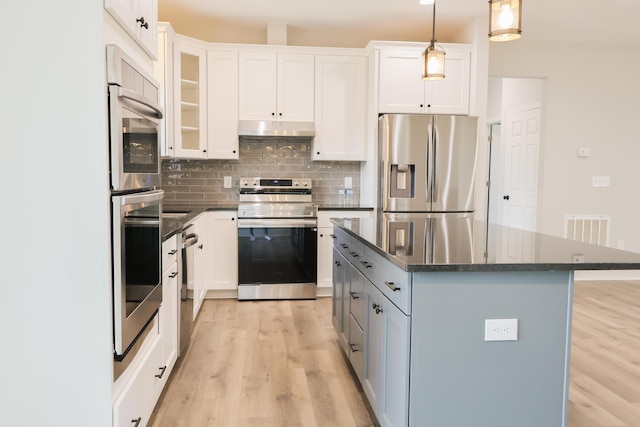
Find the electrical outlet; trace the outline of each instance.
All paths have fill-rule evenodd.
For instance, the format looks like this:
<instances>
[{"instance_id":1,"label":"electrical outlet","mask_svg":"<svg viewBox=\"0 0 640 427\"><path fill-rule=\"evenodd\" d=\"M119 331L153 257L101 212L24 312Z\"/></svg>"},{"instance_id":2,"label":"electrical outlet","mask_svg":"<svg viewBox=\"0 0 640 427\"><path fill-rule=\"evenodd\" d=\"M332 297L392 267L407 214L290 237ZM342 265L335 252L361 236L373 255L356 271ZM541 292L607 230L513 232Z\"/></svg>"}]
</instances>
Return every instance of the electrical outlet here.
<instances>
[{"instance_id":1,"label":"electrical outlet","mask_svg":"<svg viewBox=\"0 0 640 427\"><path fill-rule=\"evenodd\" d=\"M518 319L485 319L485 341L514 341L518 340Z\"/></svg>"},{"instance_id":2,"label":"electrical outlet","mask_svg":"<svg viewBox=\"0 0 640 427\"><path fill-rule=\"evenodd\" d=\"M351 189L353 184L352 183L352 177L345 177L345 181L344 185L345 189Z\"/></svg>"},{"instance_id":3,"label":"electrical outlet","mask_svg":"<svg viewBox=\"0 0 640 427\"><path fill-rule=\"evenodd\" d=\"M232 177L230 176L224 176L224 188L232 188Z\"/></svg>"}]
</instances>

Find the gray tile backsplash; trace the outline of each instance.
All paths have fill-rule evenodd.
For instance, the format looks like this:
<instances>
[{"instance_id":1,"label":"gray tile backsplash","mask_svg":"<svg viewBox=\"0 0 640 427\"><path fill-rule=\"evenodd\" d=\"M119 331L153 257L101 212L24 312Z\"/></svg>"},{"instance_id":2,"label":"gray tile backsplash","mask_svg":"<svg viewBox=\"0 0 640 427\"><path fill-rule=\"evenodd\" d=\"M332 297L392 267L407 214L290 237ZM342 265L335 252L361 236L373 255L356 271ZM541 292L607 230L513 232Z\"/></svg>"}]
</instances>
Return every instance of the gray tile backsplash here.
<instances>
[{"instance_id":1,"label":"gray tile backsplash","mask_svg":"<svg viewBox=\"0 0 640 427\"><path fill-rule=\"evenodd\" d=\"M313 201L320 205L338 205L342 203L338 191L344 188L345 177L353 177L353 200L358 201L360 197L360 162L323 162L311 161L311 139L284 140L255 138L248 140L240 140L239 160L203 160L163 159L162 164L162 188L165 192L165 204L173 204L200 205L237 202L239 178L243 176L256 176L269 178L284 177L296 178L301 177L311 179L313 184ZM232 188L226 190L223 185L224 176L232 176Z\"/></svg>"}]
</instances>

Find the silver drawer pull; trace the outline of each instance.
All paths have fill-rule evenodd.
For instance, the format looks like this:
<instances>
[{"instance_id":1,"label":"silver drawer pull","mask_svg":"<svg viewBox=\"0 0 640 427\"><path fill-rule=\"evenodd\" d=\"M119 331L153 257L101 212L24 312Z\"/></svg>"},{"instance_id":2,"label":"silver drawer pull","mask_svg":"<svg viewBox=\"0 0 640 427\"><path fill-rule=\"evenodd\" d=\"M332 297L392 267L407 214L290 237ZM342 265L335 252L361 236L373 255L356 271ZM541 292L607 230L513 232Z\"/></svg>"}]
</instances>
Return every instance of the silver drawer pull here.
<instances>
[{"instance_id":1,"label":"silver drawer pull","mask_svg":"<svg viewBox=\"0 0 640 427\"><path fill-rule=\"evenodd\" d=\"M361 264L366 268L372 268L373 266L373 265L366 261L361 261Z\"/></svg>"},{"instance_id":2,"label":"silver drawer pull","mask_svg":"<svg viewBox=\"0 0 640 427\"><path fill-rule=\"evenodd\" d=\"M338 237L334 234L330 234L330 236L332 239L336 239Z\"/></svg>"},{"instance_id":3,"label":"silver drawer pull","mask_svg":"<svg viewBox=\"0 0 640 427\"><path fill-rule=\"evenodd\" d=\"M342 264L338 261L336 261L334 262L337 267L340 267L341 265Z\"/></svg>"},{"instance_id":4,"label":"silver drawer pull","mask_svg":"<svg viewBox=\"0 0 640 427\"><path fill-rule=\"evenodd\" d=\"M169 255L175 255L177 252L177 250L173 249L175 250L171 250L168 254Z\"/></svg>"},{"instance_id":5,"label":"silver drawer pull","mask_svg":"<svg viewBox=\"0 0 640 427\"><path fill-rule=\"evenodd\" d=\"M359 351L355 344L349 343L349 346L352 352L354 353Z\"/></svg>"},{"instance_id":6,"label":"silver drawer pull","mask_svg":"<svg viewBox=\"0 0 640 427\"><path fill-rule=\"evenodd\" d=\"M340 246L344 249L348 249L348 245L344 243L341 243Z\"/></svg>"},{"instance_id":7,"label":"silver drawer pull","mask_svg":"<svg viewBox=\"0 0 640 427\"><path fill-rule=\"evenodd\" d=\"M357 293L352 291L348 293L350 294L350 295L353 300L355 300L359 299L359 297Z\"/></svg>"},{"instance_id":8,"label":"silver drawer pull","mask_svg":"<svg viewBox=\"0 0 640 427\"><path fill-rule=\"evenodd\" d=\"M172 272L169 276L171 278L175 278L178 274L177 270L176 272Z\"/></svg>"},{"instance_id":9,"label":"silver drawer pull","mask_svg":"<svg viewBox=\"0 0 640 427\"><path fill-rule=\"evenodd\" d=\"M379 304L373 303L372 305L372 309L374 309L377 315L383 312L382 306Z\"/></svg>"},{"instance_id":10,"label":"silver drawer pull","mask_svg":"<svg viewBox=\"0 0 640 427\"><path fill-rule=\"evenodd\" d=\"M395 286L394 282L385 281L385 284L394 292L399 291L402 289L399 287Z\"/></svg>"},{"instance_id":11,"label":"silver drawer pull","mask_svg":"<svg viewBox=\"0 0 640 427\"><path fill-rule=\"evenodd\" d=\"M134 427L137 427L140 423L141 421L141 417L139 417L136 419L131 420L132 423L136 423L134 425Z\"/></svg>"},{"instance_id":12,"label":"silver drawer pull","mask_svg":"<svg viewBox=\"0 0 640 427\"><path fill-rule=\"evenodd\" d=\"M158 368L161 372L160 373L155 375L156 378L162 378L166 370L167 366L165 364L165 366Z\"/></svg>"},{"instance_id":13,"label":"silver drawer pull","mask_svg":"<svg viewBox=\"0 0 640 427\"><path fill-rule=\"evenodd\" d=\"M359 257L359 254L358 253L354 251L351 251L349 252L351 256L355 258L355 257Z\"/></svg>"}]
</instances>

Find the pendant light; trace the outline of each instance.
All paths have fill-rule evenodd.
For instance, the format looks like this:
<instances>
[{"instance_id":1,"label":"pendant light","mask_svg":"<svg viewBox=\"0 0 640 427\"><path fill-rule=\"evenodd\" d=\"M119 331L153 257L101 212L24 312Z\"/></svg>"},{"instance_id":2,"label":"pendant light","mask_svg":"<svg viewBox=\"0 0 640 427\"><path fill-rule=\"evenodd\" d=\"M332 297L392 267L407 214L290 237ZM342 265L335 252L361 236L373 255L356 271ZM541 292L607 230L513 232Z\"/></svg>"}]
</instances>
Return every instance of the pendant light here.
<instances>
[{"instance_id":1,"label":"pendant light","mask_svg":"<svg viewBox=\"0 0 640 427\"><path fill-rule=\"evenodd\" d=\"M490 16L489 29L489 40L494 41L509 41L517 39L521 37L521 12L522 0L489 0L489 12Z\"/></svg>"},{"instance_id":2,"label":"pendant light","mask_svg":"<svg viewBox=\"0 0 640 427\"><path fill-rule=\"evenodd\" d=\"M423 71L422 80L440 80L445 78L444 70L445 64L445 51L441 49L436 48L435 41L435 9L436 5L434 0L433 3L433 16L432 37L429 45L423 53Z\"/></svg>"}]
</instances>

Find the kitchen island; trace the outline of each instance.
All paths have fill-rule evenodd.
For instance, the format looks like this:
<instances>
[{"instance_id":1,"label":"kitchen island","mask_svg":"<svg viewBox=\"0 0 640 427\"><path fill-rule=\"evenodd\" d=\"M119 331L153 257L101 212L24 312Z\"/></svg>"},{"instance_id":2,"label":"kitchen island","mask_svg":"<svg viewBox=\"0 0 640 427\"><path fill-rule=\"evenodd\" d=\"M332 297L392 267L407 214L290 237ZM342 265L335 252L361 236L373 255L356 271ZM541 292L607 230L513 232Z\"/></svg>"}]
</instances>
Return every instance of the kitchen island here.
<instances>
[{"instance_id":1,"label":"kitchen island","mask_svg":"<svg viewBox=\"0 0 640 427\"><path fill-rule=\"evenodd\" d=\"M420 216L400 215L368 220L334 219L334 288L333 321L341 344L382 426L433 426L550 427L567 425L573 277L574 270L640 270L640 255L476 221L466 215L442 215Z\"/></svg>"}]
</instances>

